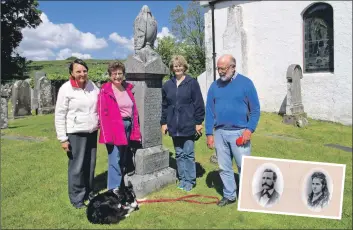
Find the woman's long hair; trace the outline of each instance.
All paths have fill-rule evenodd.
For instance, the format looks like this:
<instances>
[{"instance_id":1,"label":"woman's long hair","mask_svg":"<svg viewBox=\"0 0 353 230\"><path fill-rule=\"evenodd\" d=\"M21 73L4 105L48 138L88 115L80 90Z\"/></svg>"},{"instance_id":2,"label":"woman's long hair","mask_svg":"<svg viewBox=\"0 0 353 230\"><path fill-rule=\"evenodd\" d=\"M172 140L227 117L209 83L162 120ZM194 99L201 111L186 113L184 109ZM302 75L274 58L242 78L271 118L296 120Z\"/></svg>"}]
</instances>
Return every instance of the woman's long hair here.
<instances>
[{"instance_id":1,"label":"woman's long hair","mask_svg":"<svg viewBox=\"0 0 353 230\"><path fill-rule=\"evenodd\" d=\"M314 178L316 178L320 179L322 186L322 194L318 199L313 202L312 200L314 195L314 193L312 190L308 197L308 205L312 207L316 207L320 206L322 207L328 203L329 198L330 194L327 185L326 175L321 172L314 172L311 177L311 181L313 181Z\"/></svg>"}]
</instances>

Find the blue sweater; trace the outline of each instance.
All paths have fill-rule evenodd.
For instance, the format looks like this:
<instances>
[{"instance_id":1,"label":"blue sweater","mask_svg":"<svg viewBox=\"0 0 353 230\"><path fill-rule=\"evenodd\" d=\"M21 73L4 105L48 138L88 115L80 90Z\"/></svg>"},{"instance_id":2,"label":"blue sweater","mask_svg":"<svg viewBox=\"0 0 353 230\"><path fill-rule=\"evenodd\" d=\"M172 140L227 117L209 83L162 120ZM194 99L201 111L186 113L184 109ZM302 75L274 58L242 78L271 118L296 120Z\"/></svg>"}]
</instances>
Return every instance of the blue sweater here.
<instances>
[{"instance_id":1,"label":"blue sweater","mask_svg":"<svg viewBox=\"0 0 353 230\"><path fill-rule=\"evenodd\" d=\"M206 116L205 121L206 131L206 135L213 135L213 128L218 129L219 128L229 130L237 130L245 128L249 129L252 132L254 132L258 123L260 115L260 106L257 92L253 83L250 79L240 74L237 74L232 81L226 83L219 79L211 84L208 92L206 106Z\"/></svg>"}]
</instances>

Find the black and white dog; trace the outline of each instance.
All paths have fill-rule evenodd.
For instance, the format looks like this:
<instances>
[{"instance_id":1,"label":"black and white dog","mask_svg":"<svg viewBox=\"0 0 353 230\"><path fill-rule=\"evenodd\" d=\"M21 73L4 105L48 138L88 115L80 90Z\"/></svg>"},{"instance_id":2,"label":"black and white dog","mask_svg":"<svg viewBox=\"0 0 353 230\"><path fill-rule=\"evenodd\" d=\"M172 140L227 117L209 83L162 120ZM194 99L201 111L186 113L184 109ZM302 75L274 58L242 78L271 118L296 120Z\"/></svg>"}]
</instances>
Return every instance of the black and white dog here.
<instances>
[{"instance_id":1,"label":"black and white dog","mask_svg":"<svg viewBox=\"0 0 353 230\"><path fill-rule=\"evenodd\" d=\"M134 191L132 186L130 181L128 187L121 187L117 193L114 193L111 189L94 197L89 203L86 212L87 217L90 222L94 224L117 224L126 217L133 211L138 209L138 205Z\"/></svg>"}]
</instances>

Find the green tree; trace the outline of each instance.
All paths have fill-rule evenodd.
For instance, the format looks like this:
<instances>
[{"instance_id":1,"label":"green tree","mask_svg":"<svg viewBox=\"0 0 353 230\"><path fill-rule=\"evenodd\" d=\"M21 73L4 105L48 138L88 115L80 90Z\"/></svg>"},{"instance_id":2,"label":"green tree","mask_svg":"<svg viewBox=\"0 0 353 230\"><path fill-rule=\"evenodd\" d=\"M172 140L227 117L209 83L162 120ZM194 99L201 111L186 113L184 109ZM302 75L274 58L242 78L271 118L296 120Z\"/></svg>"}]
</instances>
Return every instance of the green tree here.
<instances>
[{"instance_id":1,"label":"green tree","mask_svg":"<svg viewBox=\"0 0 353 230\"><path fill-rule=\"evenodd\" d=\"M66 60L76 60L78 58L74 56L72 56L65 59Z\"/></svg>"},{"instance_id":2,"label":"green tree","mask_svg":"<svg viewBox=\"0 0 353 230\"><path fill-rule=\"evenodd\" d=\"M172 33L176 38L177 42L185 56L190 66L189 73L196 77L205 71L205 62L206 58L205 56L204 33L204 20L202 8L197 0L190 2L186 11L179 5L174 9L172 11L170 17L170 21L172 25Z\"/></svg>"},{"instance_id":3,"label":"green tree","mask_svg":"<svg viewBox=\"0 0 353 230\"><path fill-rule=\"evenodd\" d=\"M20 56L15 50L19 45L23 37L21 31L23 28L28 27L34 28L38 26L41 22L40 15L41 11L37 9L38 5L37 0L1 0L1 73L2 81L6 80L15 79L21 79L24 75L27 70L28 63L25 58Z\"/></svg>"}]
</instances>

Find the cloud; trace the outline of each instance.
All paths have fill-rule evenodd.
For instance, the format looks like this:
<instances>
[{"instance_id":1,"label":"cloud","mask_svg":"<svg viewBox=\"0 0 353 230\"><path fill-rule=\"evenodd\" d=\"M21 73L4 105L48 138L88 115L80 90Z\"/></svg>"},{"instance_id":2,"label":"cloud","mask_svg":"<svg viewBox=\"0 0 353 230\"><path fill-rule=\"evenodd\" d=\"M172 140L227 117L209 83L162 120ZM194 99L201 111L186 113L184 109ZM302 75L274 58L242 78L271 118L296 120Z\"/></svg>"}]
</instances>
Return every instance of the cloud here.
<instances>
[{"instance_id":1,"label":"cloud","mask_svg":"<svg viewBox=\"0 0 353 230\"><path fill-rule=\"evenodd\" d=\"M171 36L169 37L174 37L174 36L169 30L167 27L163 27L161 32L157 33L157 38L161 38Z\"/></svg>"},{"instance_id":2,"label":"cloud","mask_svg":"<svg viewBox=\"0 0 353 230\"><path fill-rule=\"evenodd\" d=\"M69 49L75 49L75 51L96 50L104 48L108 46L108 44L104 38L98 38L93 34L89 32L82 32L77 29L72 23L55 24L50 21L45 13L42 13L40 17L43 22L36 28L26 28L22 29L23 39L20 44L18 49L19 53L29 59L34 60L35 57L32 55L27 55L35 51L42 50L51 50L51 52L55 52L53 50L62 49L60 50ZM43 55L41 58L48 58L46 60L53 55L47 56Z\"/></svg>"},{"instance_id":3,"label":"cloud","mask_svg":"<svg viewBox=\"0 0 353 230\"><path fill-rule=\"evenodd\" d=\"M53 51L47 48L43 49L31 50L25 50L20 52L22 56L29 57L30 57L30 61L31 60L37 61L48 60L49 57L54 57L55 55Z\"/></svg>"},{"instance_id":4,"label":"cloud","mask_svg":"<svg viewBox=\"0 0 353 230\"><path fill-rule=\"evenodd\" d=\"M158 33L157 34L157 38L161 39L165 37L174 37L167 27L162 27L162 31ZM154 47L158 47L158 39L156 39L154 45Z\"/></svg>"},{"instance_id":5,"label":"cloud","mask_svg":"<svg viewBox=\"0 0 353 230\"><path fill-rule=\"evenodd\" d=\"M118 45L117 46L113 53L114 58L123 59L124 59L130 54L134 51L134 37L132 36L129 38L120 35L116 32L109 34L109 40L110 40ZM159 38L168 37L166 36L174 37L167 27L163 27L161 31L157 34L157 38ZM157 47L158 43L157 39L156 40L154 46Z\"/></svg>"},{"instance_id":6,"label":"cloud","mask_svg":"<svg viewBox=\"0 0 353 230\"><path fill-rule=\"evenodd\" d=\"M63 60L67 59L67 58L72 56L82 59L92 59L91 55L89 54L84 54L76 52L72 52L72 50L68 48L67 48L60 50L57 55L55 60Z\"/></svg>"},{"instance_id":7,"label":"cloud","mask_svg":"<svg viewBox=\"0 0 353 230\"><path fill-rule=\"evenodd\" d=\"M117 33L115 32L109 35L109 39L115 43L117 43L120 47L125 48L132 51L134 50L134 38L132 37L129 39L123 36L121 36Z\"/></svg>"}]
</instances>

